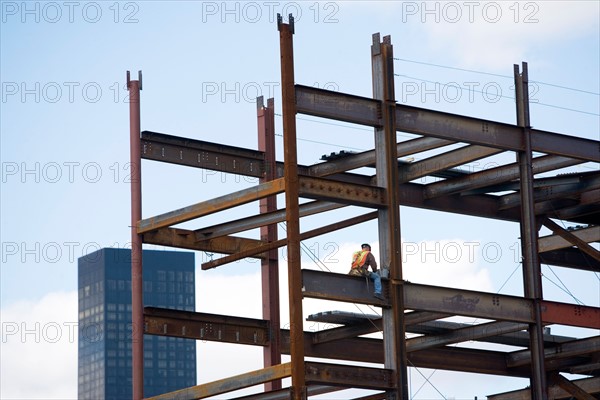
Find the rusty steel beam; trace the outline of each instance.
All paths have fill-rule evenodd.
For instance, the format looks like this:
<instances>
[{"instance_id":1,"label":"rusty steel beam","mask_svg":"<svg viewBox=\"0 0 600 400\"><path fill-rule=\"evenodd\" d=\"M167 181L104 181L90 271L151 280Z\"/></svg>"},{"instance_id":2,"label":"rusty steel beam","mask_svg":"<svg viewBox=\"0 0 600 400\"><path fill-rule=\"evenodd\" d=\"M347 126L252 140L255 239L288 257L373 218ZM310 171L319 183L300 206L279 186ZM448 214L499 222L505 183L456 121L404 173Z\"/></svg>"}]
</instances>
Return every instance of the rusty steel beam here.
<instances>
[{"instance_id":1,"label":"rusty steel beam","mask_svg":"<svg viewBox=\"0 0 600 400\"><path fill-rule=\"evenodd\" d=\"M552 382L562 389L571 394L578 400L596 400L596 398L576 384L569 380L564 377L558 373L550 374L550 381Z\"/></svg>"},{"instance_id":2,"label":"rusty steel beam","mask_svg":"<svg viewBox=\"0 0 600 400\"><path fill-rule=\"evenodd\" d=\"M263 177L265 169L263 152L237 147L219 144L147 131L142 132L141 149L143 159L158 161L240 175L258 178Z\"/></svg>"},{"instance_id":3,"label":"rusty steel beam","mask_svg":"<svg viewBox=\"0 0 600 400\"><path fill-rule=\"evenodd\" d=\"M531 375L530 379L532 395L537 400L547 400L546 372L544 354L543 331L540 302L543 298L542 287L541 269L538 252L538 226L535 218L533 185L534 177L532 169L532 154L531 127L529 111L528 74L527 63L523 62L522 66L523 70L519 73L519 66L515 64L514 69L515 94L517 117L517 125L521 128L521 132L523 148L517 152L517 162L519 166L519 197L521 216L520 226L522 257L523 284L525 297L532 300L532 312L534 320L529 326L531 358Z\"/></svg>"},{"instance_id":4,"label":"rusty steel beam","mask_svg":"<svg viewBox=\"0 0 600 400\"><path fill-rule=\"evenodd\" d=\"M225 210L283 192L285 189L285 179L279 177L279 179L268 182L223 196L201 202L182 208L152 217L142 220L138 222L138 233L142 233L177 224L217 212Z\"/></svg>"},{"instance_id":5,"label":"rusty steel beam","mask_svg":"<svg viewBox=\"0 0 600 400\"><path fill-rule=\"evenodd\" d=\"M265 243L264 241L240 237L228 236L218 237L196 242L194 231L175 228L161 228L157 230L144 233L142 236L144 243L201 251L204 251L225 254L231 254L259 247ZM267 255L255 252L254 257L264 259Z\"/></svg>"},{"instance_id":6,"label":"rusty steel beam","mask_svg":"<svg viewBox=\"0 0 600 400\"><path fill-rule=\"evenodd\" d=\"M407 326L407 332L416 333L426 335L443 335L448 334L458 329L469 328L473 326L469 324L448 322L449 321L432 321L419 324ZM484 342L502 344L519 347L529 347L529 336L528 332L514 332L495 336L482 337L476 340ZM558 343L575 340L573 337L560 336L548 334L544 334L544 341L546 345L553 346Z\"/></svg>"},{"instance_id":7,"label":"rusty steel beam","mask_svg":"<svg viewBox=\"0 0 600 400\"><path fill-rule=\"evenodd\" d=\"M407 339L407 351L410 352L457 343L473 340L478 340L482 339L514 332L518 332L527 329L527 324L502 321L487 323L455 329L448 332L437 335L429 335Z\"/></svg>"},{"instance_id":8,"label":"rusty steel beam","mask_svg":"<svg viewBox=\"0 0 600 400\"><path fill-rule=\"evenodd\" d=\"M363 152L349 155L350 156L332 160L314 165L307 168L308 175L322 177L333 174L347 171L375 164L376 158L375 149ZM449 145L456 142L442 139L425 137L421 137L397 143L396 149L397 157L402 157L413 154Z\"/></svg>"},{"instance_id":9,"label":"rusty steel beam","mask_svg":"<svg viewBox=\"0 0 600 400\"><path fill-rule=\"evenodd\" d=\"M600 188L600 175L596 175L589 177L577 177L549 179L544 180L544 182L551 182L556 181L556 184L550 184L540 187L534 188L533 198L536 202L549 200L557 198L579 195L583 192ZM521 204L520 193L514 193L502 196L499 203L500 209L505 209L518 206Z\"/></svg>"},{"instance_id":10,"label":"rusty steel beam","mask_svg":"<svg viewBox=\"0 0 600 400\"><path fill-rule=\"evenodd\" d=\"M487 396L487 400L531 400L531 396L529 388L525 389L492 395ZM591 378L585 378L576 380L572 382L582 389L591 394L596 394L600 393L600 377L593 377ZM561 388L556 384L554 384L548 387L548 393L549 397L556 400L569 399L573 397L572 393L568 392Z\"/></svg>"},{"instance_id":11,"label":"rusty steel beam","mask_svg":"<svg viewBox=\"0 0 600 400\"><path fill-rule=\"evenodd\" d=\"M263 367L269 367L281 363L280 340L280 309L278 252L274 249L269 252L268 258L261 260L262 313L264 319L270 321L271 329L271 337L269 343L263 350ZM274 102L273 98L268 99L266 108L262 96L257 99L257 116L258 146L259 150L264 152L265 158L265 167L264 176L260 178L260 183L271 181L276 177L276 150L275 141ZM260 226L260 237L263 242L272 242L278 239L277 223ZM277 208L277 196L270 196L259 200L259 210L262 215L275 212ZM274 380L264 384L265 391L277 390L282 388L282 380Z\"/></svg>"},{"instance_id":12,"label":"rusty steel beam","mask_svg":"<svg viewBox=\"0 0 600 400\"><path fill-rule=\"evenodd\" d=\"M144 334L167 336L207 341L262 346L270 346L272 337L272 326L270 321L238 317L160 308L152 307L144 307Z\"/></svg>"},{"instance_id":13,"label":"rusty steel beam","mask_svg":"<svg viewBox=\"0 0 600 400\"><path fill-rule=\"evenodd\" d=\"M399 195L397 189L399 175L397 158L396 131L394 68L393 48L390 35L384 36L382 41L379 33L372 34L371 57L373 98L380 101L382 126L374 128L374 139L376 158L376 184L385 190L385 207L378 210L378 231L381 271L388 271L390 279L401 281L403 277L402 260L401 256L400 207ZM405 309L403 288L399 286L388 294L390 308L385 308L382 312L382 330L384 338L384 367L392 371L393 390L388 391L386 399L409 400L406 340L404 315Z\"/></svg>"},{"instance_id":14,"label":"rusty steel beam","mask_svg":"<svg viewBox=\"0 0 600 400\"><path fill-rule=\"evenodd\" d=\"M503 150L475 145L471 145L450 151L415 162L400 167L398 174L399 182L406 182L430 175L436 172L444 170L461 165L496 154L501 153Z\"/></svg>"},{"instance_id":15,"label":"rusty steel beam","mask_svg":"<svg viewBox=\"0 0 600 400\"><path fill-rule=\"evenodd\" d=\"M276 390L263 393L252 394L247 396L237 397L230 400L289 400L290 396L289 387L284 389ZM335 392L340 390L344 390L344 388L328 386L324 385L313 385L307 387L307 392L308 396L313 396Z\"/></svg>"},{"instance_id":16,"label":"rusty steel beam","mask_svg":"<svg viewBox=\"0 0 600 400\"><path fill-rule=\"evenodd\" d=\"M379 187L347 183L343 183L329 179L312 177L299 176L299 196L321 200L339 202L346 204L353 205L378 208L383 207L386 203L383 189Z\"/></svg>"},{"instance_id":17,"label":"rusty steel beam","mask_svg":"<svg viewBox=\"0 0 600 400\"><path fill-rule=\"evenodd\" d=\"M368 98L335 92L308 86L296 85L296 108L298 113L347 122L374 127L382 126L383 122L380 116L381 112L381 103L376 100Z\"/></svg>"},{"instance_id":18,"label":"rusty steel beam","mask_svg":"<svg viewBox=\"0 0 600 400\"><path fill-rule=\"evenodd\" d=\"M228 343L241 343L249 345L264 346L270 338L269 321L239 317L147 307L145 311L146 333L200 340ZM519 367L508 369L504 360L506 353L458 348L443 347L410 352L408 357L416 367L436 368L467 372L474 372L516 376L527 376L527 372ZM314 339L315 333L303 332L307 357L314 357L377 363L383 363L383 349L382 340L362 338L343 338L332 342L320 343ZM565 357L584 355L586 350L595 351L595 347L590 347L590 343L582 345L575 342L561 343L570 346L559 349L548 356L556 358L557 354L566 351ZM290 334L288 330L281 329L281 352L289 355ZM518 366L524 366L528 364L527 354L518 352L511 354ZM553 344L562 344L554 340Z\"/></svg>"},{"instance_id":19,"label":"rusty steel beam","mask_svg":"<svg viewBox=\"0 0 600 400\"><path fill-rule=\"evenodd\" d=\"M465 176L429 184L425 187L425 198L431 198L480 188L484 188L505 182L513 181L519 177L519 168L517 163L514 163L487 169L483 171L472 173ZM532 159L532 171L536 174L579 164L583 163L583 161L571 158L556 156L540 156Z\"/></svg>"},{"instance_id":20,"label":"rusty steel beam","mask_svg":"<svg viewBox=\"0 0 600 400\"><path fill-rule=\"evenodd\" d=\"M140 149L140 91L142 87L142 75L140 70L138 74L138 80L130 80L130 72L127 70L127 89L129 93L130 144L131 181L131 243L132 247L131 256L131 275L132 333L131 339L132 345L132 399L137 400L143 399L144 384L143 368L144 354L142 325L143 327L143 293L142 238L135 228L142 218L141 160Z\"/></svg>"},{"instance_id":21,"label":"rusty steel beam","mask_svg":"<svg viewBox=\"0 0 600 400\"><path fill-rule=\"evenodd\" d=\"M199 241L240 232L261 227L266 225L279 223L285 221L286 209L280 209L275 211L262 213L257 215L194 230L196 240ZM300 217L308 216L345 207L348 205L336 203L319 201L312 201L300 205Z\"/></svg>"},{"instance_id":22,"label":"rusty steel beam","mask_svg":"<svg viewBox=\"0 0 600 400\"><path fill-rule=\"evenodd\" d=\"M562 343L554 347L545 349L544 352L545 359L549 361L559 359L576 356L580 356L585 355L589 356L600 351L600 335L588 338L576 340L570 342ZM517 367L529 364L531 360L531 350L522 350L506 354L506 362L508 367Z\"/></svg>"},{"instance_id":23,"label":"rusty steel beam","mask_svg":"<svg viewBox=\"0 0 600 400\"><path fill-rule=\"evenodd\" d=\"M193 400L206 398L261 384L267 382L281 379L289 377L292 373L292 363L285 363L238 375L208 383L187 388L164 394L148 398L148 400Z\"/></svg>"},{"instance_id":24,"label":"rusty steel beam","mask_svg":"<svg viewBox=\"0 0 600 400\"><path fill-rule=\"evenodd\" d=\"M533 300L520 297L410 283L403 282L404 289L405 307L408 309L507 321L533 323L534 319L532 311ZM389 302L374 299L364 283L364 279L346 275L312 270L303 270L304 297L325 299L363 304L371 304L385 307L389 307ZM540 304L543 323L568 325L596 329L600 329L600 308L541 300ZM387 280L383 280L383 288L387 298L390 288Z\"/></svg>"},{"instance_id":25,"label":"rusty steel beam","mask_svg":"<svg viewBox=\"0 0 600 400\"><path fill-rule=\"evenodd\" d=\"M600 272L600 263L579 250L575 248L565 248L567 249L556 250L540 253L540 261L544 264L554 265L557 266L591 271Z\"/></svg>"},{"instance_id":26,"label":"rusty steel beam","mask_svg":"<svg viewBox=\"0 0 600 400\"><path fill-rule=\"evenodd\" d=\"M547 236L539 237L539 252L541 253L554 250L571 247L573 246L573 244L559 235L551 235ZM600 226L592 226L585 228L571 231L572 235L587 243L596 242L600 242Z\"/></svg>"},{"instance_id":27,"label":"rusty steel beam","mask_svg":"<svg viewBox=\"0 0 600 400\"><path fill-rule=\"evenodd\" d=\"M202 264L201 269L206 270L211 269L235 261L248 257L253 257L257 255L286 245L288 238L266 243L256 247L240 251L230 255L211 261ZM342 221L304 232L299 235L299 240L304 240L334 231L359 224L377 218L376 212L372 212L355 217Z\"/></svg>"},{"instance_id":28,"label":"rusty steel beam","mask_svg":"<svg viewBox=\"0 0 600 400\"><path fill-rule=\"evenodd\" d=\"M569 242L583 252L595 260L600 262L600 252L581 239L570 232L564 229L557 224L553 221L547 218L541 221L543 225L550 229L553 233L558 235Z\"/></svg>"},{"instance_id":29,"label":"rusty steel beam","mask_svg":"<svg viewBox=\"0 0 600 400\"><path fill-rule=\"evenodd\" d=\"M374 368L346 365L324 363L312 362L305 362L305 369L306 382L310 384L317 384L346 387L351 388L360 388L378 390L387 390L394 389L393 371L388 369Z\"/></svg>"},{"instance_id":30,"label":"rusty steel beam","mask_svg":"<svg viewBox=\"0 0 600 400\"><path fill-rule=\"evenodd\" d=\"M291 337L290 347L292 371L291 400L305 400L307 396L307 391L304 370L304 344L302 336L303 329L302 302L301 263L299 209L300 182L298 172L296 124L296 96L294 84L294 53L293 49L294 17L290 14L288 24L283 23L282 17L278 14L277 23L280 41L283 134L284 144L284 179L286 183L285 197L287 234L289 310Z\"/></svg>"},{"instance_id":31,"label":"rusty steel beam","mask_svg":"<svg viewBox=\"0 0 600 400\"><path fill-rule=\"evenodd\" d=\"M541 306L542 319L544 323L557 324L581 327L593 329L600 329L600 308L596 307L556 302L544 300L540 302Z\"/></svg>"},{"instance_id":32,"label":"rusty steel beam","mask_svg":"<svg viewBox=\"0 0 600 400\"><path fill-rule=\"evenodd\" d=\"M524 150L521 139L521 128L514 125L404 105L396 103L396 130L411 133L507 150L518 151ZM374 127L383 126L379 111L381 103L372 99L298 85L296 103L298 112L305 114ZM557 155L591 161L600 162L599 141L533 129L531 133L532 151Z\"/></svg>"}]
</instances>

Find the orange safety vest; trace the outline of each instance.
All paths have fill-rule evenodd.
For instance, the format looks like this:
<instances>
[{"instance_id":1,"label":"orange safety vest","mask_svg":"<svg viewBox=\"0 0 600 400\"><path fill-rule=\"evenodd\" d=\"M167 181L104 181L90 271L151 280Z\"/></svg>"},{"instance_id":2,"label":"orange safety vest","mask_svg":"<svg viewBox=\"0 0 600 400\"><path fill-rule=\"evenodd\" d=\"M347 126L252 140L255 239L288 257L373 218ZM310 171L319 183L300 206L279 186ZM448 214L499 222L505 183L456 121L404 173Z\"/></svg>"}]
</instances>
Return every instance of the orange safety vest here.
<instances>
[{"instance_id":1,"label":"orange safety vest","mask_svg":"<svg viewBox=\"0 0 600 400\"><path fill-rule=\"evenodd\" d=\"M362 267L365 263L367 257L370 252L367 250L363 251L357 251L353 253L352 263L351 267L352 269L356 269Z\"/></svg>"}]
</instances>

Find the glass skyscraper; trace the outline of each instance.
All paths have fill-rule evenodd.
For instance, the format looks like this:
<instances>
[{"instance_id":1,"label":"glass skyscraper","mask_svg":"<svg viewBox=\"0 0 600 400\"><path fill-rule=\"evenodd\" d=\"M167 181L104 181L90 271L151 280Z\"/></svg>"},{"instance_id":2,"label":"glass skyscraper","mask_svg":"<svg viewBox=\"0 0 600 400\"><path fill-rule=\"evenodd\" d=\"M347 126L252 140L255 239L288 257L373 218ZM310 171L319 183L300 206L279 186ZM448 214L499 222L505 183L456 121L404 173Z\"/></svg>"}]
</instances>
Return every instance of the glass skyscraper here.
<instances>
[{"instance_id":1,"label":"glass skyscraper","mask_svg":"<svg viewBox=\"0 0 600 400\"><path fill-rule=\"evenodd\" d=\"M78 399L132 399L132 363L131 284L131 251L127 249L104 248L78 259L79 338L78 345ZM194 253L166 251L143 250L143 276L144 306L150 306L190 311L195 311L195 294ZM196 340L144 335L144 397L152 396L196 385Z\"/></svg>"}]
</instances>

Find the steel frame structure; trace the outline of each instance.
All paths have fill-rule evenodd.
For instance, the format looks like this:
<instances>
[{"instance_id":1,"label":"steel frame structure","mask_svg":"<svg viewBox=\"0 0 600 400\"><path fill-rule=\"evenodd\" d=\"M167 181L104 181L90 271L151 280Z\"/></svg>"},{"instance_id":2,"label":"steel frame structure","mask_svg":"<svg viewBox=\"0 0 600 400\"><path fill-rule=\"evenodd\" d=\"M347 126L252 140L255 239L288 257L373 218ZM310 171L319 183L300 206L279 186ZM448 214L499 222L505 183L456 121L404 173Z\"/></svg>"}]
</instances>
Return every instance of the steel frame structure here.
<instances>
[{"instance_id":1,"label":"steel frame structure","mask_svg":"<svg viewBox=\"0 0 600 400\"><path fill-rule=\"evenodd\" d=\"M133 324L144 329L133 329L133 399L143 398L143 333L260 346L264 348L264 369L154 397L158 399L200 399L264 383L264 392L243 399L305 399L312 395L348 388L368 388L377 392L362 399L408 399L407 367L411 366L530 378L530 389L493 396L511 399L598 398L600 391L600 335L580 339L546 334L543 328L554 323L600 330L600 308L543 300L540 263L600 272L600 253L590 243L600 241L600 175L599 171L538 178L534 175L588 162L600 162L600 141L532 129L529 122L527 65L515 66L517 124L512 125L402 105L395 102L393 50L390 37L374 34L371 48L373 99L298 85L294 79L293 42L294 26L291 14L288 24L277 18L280 38L284 162L276 162L274 139L274 100L257 99L258 151L140 130L139 93L142 80L127 80L130 93L132 185L132 260ZM511 296L409 283L403 280L400 250L400 205L516 222L521 228L524 297ZM262 259L263 320L142 307L141 242L195 250L217 252L227 256L202 264L204 270L247 257ZM141 218L141 159L158 161L260 178L260 185L149 218ZM383 279L386 300L373 299L360 278L300 268L300 241L374 219L378 221L381 264L390 270L389 279ZM297 163L296 113L365 125L374 128L375 149L306 167ZM303 331L302 298L315 298L381 306L384 315L369 317L330 312L311 316L313 320L334 323L340 326L316 332ZM175 228L171 226L251 202L259 202L260 214L194 230ZM351 204L372 208L372 212L301 233L300 218L341 208ZM280 328L277 247L287 246L290 329ZM483 172L463 173L454 168L502 152L515 152L516 161ZM520 346L522 350L507 352L447 346L471 340ZM438 154L411 164L398 162L398 158L437 148ZM488 321L470 326L441 320L455 315L483 318ZM566 231L551 219L587 224L585 229ZM260 239L246 239L233 234L260 227ZM382 368L360 367L342 363L346 360L384 364ZM346 172L365 166L375 167L375 176ZM278 240L276 224L286 221L288 237ZM397 142L396 131L418 134L419 138ZM425 184L413 182L423 176L440 176L445 179ZM571 382L559 373L579 373L590 377ZM335 364L305 361L307 356L339 361ZM276 194L285 194L285 209L277 209ZM362 336L379 330L383 332L383 341ZM554 235L538 238L541 225L548 227ZM291 377L291 387L282 389L281 378ZM291 354L291 362L281 364L281 354ZM315 200L300 204L299 197ZM421 335L407 339L406 332ZM464 147L447 149L457 142Z\"/></svg>"}]
</instances>

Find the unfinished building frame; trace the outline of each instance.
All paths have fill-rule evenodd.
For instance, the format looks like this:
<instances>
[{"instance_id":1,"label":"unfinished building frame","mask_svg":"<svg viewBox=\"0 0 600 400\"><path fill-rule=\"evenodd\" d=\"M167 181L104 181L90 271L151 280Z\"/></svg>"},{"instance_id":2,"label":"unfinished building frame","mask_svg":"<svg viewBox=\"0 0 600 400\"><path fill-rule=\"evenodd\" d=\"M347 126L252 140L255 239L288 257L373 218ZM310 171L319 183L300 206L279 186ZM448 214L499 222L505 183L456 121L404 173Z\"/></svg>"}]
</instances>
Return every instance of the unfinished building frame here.
<instances>
[{"instance_id":1,"label":"unfinished building frame","mask_svg":"<svg viewBox=\"0 0 600 400\"><path fill-rule=\"evenodd\" d=\"M264 369L158 396L155 399L200 399L264 383L264 392L243 399L305 399L312 395L348 388L364 388L376 391L363 399L408 399L407 366L529 378L531 387L522 391L500 394L494 398L597 398L600 391L600 336L576 338L545 334L544 326L556 324L600 330L600 308L543 300L540 262L570 268L600 272L600 252L589 243L600 241L600 172L595 171L540 178L534 176L587 162L600 162L600 142L531 128L529 119L527 63L515 68L517 123L513 125L408 106L395 102L393 48L390 38L374 34L371 48L373 99L295 84L294 75L293 42L294 27L292 15L286 24L278 17L280 40L284 162L275 161L274 99L257 99L258 151L140 130L140 107L141 72L138 80L127 79L130 93L132 186L132 309L134 326L144 326L133 331L133 366L134 400L143 398L143 333L264 347ZM524 297L513 296L409 283L403 280L400 238L400 205L520 223ZM247 257L261 258L263 319L255 319L143 307L141 277L141 243L221 253L226 256L202 264L204 270ZM260 178L259 185L142 220L141 211L141 159L158 161ZM300 268L300 241L375 219L378 223L381 262L389 272L389 279L383 279L385 300L372 297L361 278ZM309 166L297 164L296 115L300 113L374 128L375 149ZM382 308L382 317L330 312L313 315L310 319L341 325L312 333L303 330L302 298L313 298L374 305ZM260 214L194 230L173 228L178 224L251 202L260 203ZM301 233L300 218L341 208L350 204L371 208L372 212ZM281 329L277 248L287 246L290 329ZM514 152L517 161L479 172L458 171L456 167L502 152ZM448 346L470 340L519 346L522 350L507 352ZM471 325L442 321L449 316L470 316L492 321ZM398 158L434 149L440 153L410 164L399 162ZM260 227L260 239L241 238L233 234ZM589 225L574 231L564 229L552 219ZM383 368L344 365L343 360L383 364ZM375 176L346 172L365 166L375 167ZM579 373L590 377L571 382L559 373ZM278 239L276 225L286 221L287 238ZM414 139L397 142L398 131L419 135ZM444 178L427 184L413 182L426 175ZM382 330L383 341L360 336ZM277 209L276 195L285 194L285 208ZM335 363L306 361L306 356L339 361ZM553 232L551 236L538 237L542 224ZM282 389L281 379L291 377L291 387ZM291 362L281 363L281 354L291 354ZM407 332L421 335L407 339ZM300 204L299 198L314 200Z\"/></svg>"}]
</instances>

